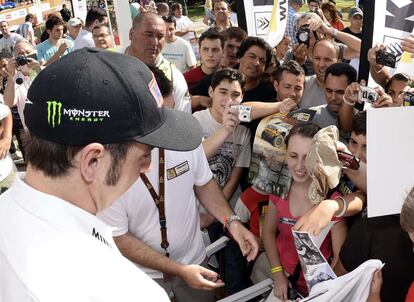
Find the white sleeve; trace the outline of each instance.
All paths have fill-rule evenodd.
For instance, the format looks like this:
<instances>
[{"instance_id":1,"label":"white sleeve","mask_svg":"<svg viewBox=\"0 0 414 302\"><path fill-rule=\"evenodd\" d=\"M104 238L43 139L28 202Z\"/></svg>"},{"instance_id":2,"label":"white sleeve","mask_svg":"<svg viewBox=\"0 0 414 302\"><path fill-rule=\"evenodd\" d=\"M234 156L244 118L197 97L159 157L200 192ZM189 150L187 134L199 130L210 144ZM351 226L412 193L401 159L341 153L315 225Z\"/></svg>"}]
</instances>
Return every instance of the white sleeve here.
<instances>
[{"instance_id":1,"label":"white sleeve","mask_svg":"<svg viewBox=\"0 0 414 302\"><path fill-rule=\"evenodd\" d=\"M198 186L202 186L209 182L212 179L213 175L210 168L202 145L201 143L200 145L194 152L194 166L195 172L194 170L195 178L195 185Z\"/></svg>"},{"instance_id":2,"label":"white sleeve","mask_svg":"<svg viewBox=\"0 0 414 302\"><path fill-rule=\"evenodd\" d=\"M172 66L173 74L173 96L175 103L174 109L190 113L190 115L192 111L191 108L191 99L188 92L188 87L184 77L182 73L174 66Z\"/></svg>"},{"instance_id":3,"label":"white sleeve","mask_svg":"<svg viewBox=\"0 0 414 302\"><path fill-rule=\"evenodd\" d=\"M137 183L137 182L132 185L130 189L125 193L108 208L102 212L97 214L97 217L102 220L113 228L113 237L124 235L128 232L128 222L127 205L126 205L128 191L130 191Z\"/></svg>"},{"instance_id":4,"label":"white sleeve","mask_svg":"<svg viewBox=\"0 0 414 302\"><path fill-rule=\"evenodd\" d=\"M190 43L186 41L185 40L186 44L185 59L187 67L188 66L195 66L197 63L197 61L192 47Z\"/></svg>"},{"instance_id":5,"label":"white sleeve","mask_svg":"<svg viewBox=\"0 0 414 302\"><path fill-rule=\"evenodd\" d=\"M242 126L246 131L241 132L244 134L242 140L240 141L242 145L241 153L240 154L235 165L237 167L248 167L250 166L251 154L250 132L248 129Z\"/></svg>"}]
</instances>

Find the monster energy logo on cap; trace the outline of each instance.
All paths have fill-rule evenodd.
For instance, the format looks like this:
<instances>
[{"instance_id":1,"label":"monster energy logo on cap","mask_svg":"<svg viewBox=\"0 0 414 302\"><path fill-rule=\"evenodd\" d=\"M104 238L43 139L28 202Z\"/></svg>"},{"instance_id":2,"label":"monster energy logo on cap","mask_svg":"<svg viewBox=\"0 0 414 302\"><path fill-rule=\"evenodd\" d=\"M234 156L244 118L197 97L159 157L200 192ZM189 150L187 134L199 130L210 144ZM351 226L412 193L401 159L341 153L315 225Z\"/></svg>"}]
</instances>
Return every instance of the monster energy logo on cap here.
<instances>
[{"instance_id":1,"label":"monster energy logo on cap","mask_svg":"<svg viewBox=\"0 0 414 302\"><path fill-rule=\"evenodd\" d=\"M62 104L61 102L53 101L49 101L47 102L48 108L47 106L48 114L48 124L52 126L53 128L61 123L62 108Z\"/></svg>"}]
</instances>

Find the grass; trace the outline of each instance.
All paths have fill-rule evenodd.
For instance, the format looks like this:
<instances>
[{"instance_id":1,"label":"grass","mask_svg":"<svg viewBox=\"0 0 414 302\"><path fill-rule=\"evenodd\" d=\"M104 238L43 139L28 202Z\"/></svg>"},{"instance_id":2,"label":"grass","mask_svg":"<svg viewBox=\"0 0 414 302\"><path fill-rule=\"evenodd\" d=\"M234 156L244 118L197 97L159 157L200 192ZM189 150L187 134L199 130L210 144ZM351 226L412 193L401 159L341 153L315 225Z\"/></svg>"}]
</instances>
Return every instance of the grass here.
<instances>
[{"instance_id":1,"label":"grass","mask_svg":"<svg viewBox=\"0 0 414 302\"><path fill-rule=\"evenodd\" d=\"M203 4L201 3L189 6L188 7L188 15L189 17L193 22L200 21L203 19L205 13Z\"/></svg>"}]
</instances>

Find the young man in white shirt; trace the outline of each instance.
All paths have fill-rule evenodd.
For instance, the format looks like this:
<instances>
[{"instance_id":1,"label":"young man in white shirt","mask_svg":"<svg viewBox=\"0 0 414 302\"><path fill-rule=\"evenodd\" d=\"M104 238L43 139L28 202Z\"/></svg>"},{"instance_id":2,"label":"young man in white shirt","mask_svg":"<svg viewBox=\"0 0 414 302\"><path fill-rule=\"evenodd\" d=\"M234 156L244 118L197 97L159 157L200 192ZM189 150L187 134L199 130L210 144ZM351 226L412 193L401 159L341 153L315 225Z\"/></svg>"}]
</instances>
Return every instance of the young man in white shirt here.
<instances>
[{"instance_id":1,"label":"young man in white shirt","mask_svg":"<svg viewBox=\"0 0 414 302\"><path fill-rule=\"evenodd\" d=\"M32 14L27 14L25 18L25 22L19 26L18 30L16 32L20 34L22 37L26 39L35 46L36 45L35 41L36 37L35 37L33 28L34 20L34 15Z\"/></svg>"},{"instance_id":2,"label":"young man in white shirt","mask_svg":"<svg viewBox=\"0 0 414 302\"><path fill-rule=\"evenodd\" d=\"M95 43L94 43L92 35L92 31L95 26L108 23L108 18L105 10L98 8L92 8L88 11L85 22L85 26L81 29L75 41L74 50L80 49L84 47L95 47Z\"/></svg>"},{"instance_id":3,"label":"young man in white shirt","mask_svg":"<svg viewBox=\"0 0 414 302\"><path fill-rule=\"evenodd\" d=\"M20 35L15 33L11 33L9 29L9 25L7 21L3 21L1 22L0 23L0 31L3 36L0 40L0 52L3 56L10 57L12 56L15 45L20 38L21 40L22 36Z\"/></svg>"},{"instance_id":4,"label":"young man in white shirt","mask_svg":"<svg viewBox=\"0 0 414 302\"><path fill-rule=\"evenodd\" d=\"M176 35L183 38L184 39L190 43L191 43L191 39L195 37L195 29L194 24L187 16L183 15L183 9L181 4L176 2L171 5L171 10L176 21L176 26L177 30Z\"/></svg>"},{"instance_id":5,"label":"young man in white shirt","mask_svg":"<svg viewBox=\"0 0 414 302\"><path fill-rule=\"evenodd\" d=\"M166 42L164 47L161 52L166 59L175 64L176 67L183 73L189 70L194 68L197 63L194 52L190 43L180 37L175 36L176 30L176 22L173 16L167 16L162 18L165 22L166 28L166 34L165 38Z\"/></svg>"}]
</instances>

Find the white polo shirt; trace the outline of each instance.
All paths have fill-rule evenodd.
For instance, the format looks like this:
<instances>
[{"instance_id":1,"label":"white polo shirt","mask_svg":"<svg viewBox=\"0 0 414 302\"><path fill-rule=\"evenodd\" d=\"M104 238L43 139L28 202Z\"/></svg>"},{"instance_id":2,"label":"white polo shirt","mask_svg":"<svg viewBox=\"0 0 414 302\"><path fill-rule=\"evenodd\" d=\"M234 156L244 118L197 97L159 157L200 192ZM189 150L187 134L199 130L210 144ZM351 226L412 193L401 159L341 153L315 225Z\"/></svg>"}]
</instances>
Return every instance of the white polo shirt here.
<instances>
[{"instance_id":1,"label":"white polo shirt","mask_svg":"<svg viewBox=\"0 0 414 302\"><path fill-rule=\"evenodd\" d=\"M27 185L21 178L24 175L19 175L10 189L0 196L0 301L15 302L35 301L50 302L125 301L169 301L164 290L120 254L111 237L111 228L106 225L93 215L57 197L40 192Z\"/></svg>"},{"instance_id":2,"label":"white polo shirt","mask_svg":"<svg viewBox=\"0 0 414 302\"><path fill-rule=\"evenodd\" d=\"M165 150L165 167L166 171L165 192L165 209L168 241L170 245L168 249L171 259L182 264L201 264L206 257L205 248L200 229L200 224L198 212L198 205L195 198L194 185L201 186L209 182L213 177L201 144L196 150L184 152ZM114 236L121 236L128 232L158 252L165 254L161 246L161 238L158 209L144 183L140 177L122 197L114 202L111 207L101 213L97 216L114 227ZM158 195L159 185L159 148L154 148L151 154L152 159L151 172L145 173ZM162 278L162 272L136 264L153 279Z\"/></svg>"}]
</instances>

